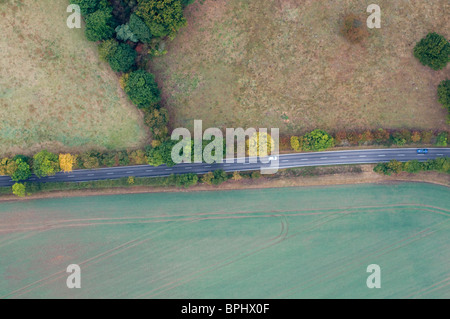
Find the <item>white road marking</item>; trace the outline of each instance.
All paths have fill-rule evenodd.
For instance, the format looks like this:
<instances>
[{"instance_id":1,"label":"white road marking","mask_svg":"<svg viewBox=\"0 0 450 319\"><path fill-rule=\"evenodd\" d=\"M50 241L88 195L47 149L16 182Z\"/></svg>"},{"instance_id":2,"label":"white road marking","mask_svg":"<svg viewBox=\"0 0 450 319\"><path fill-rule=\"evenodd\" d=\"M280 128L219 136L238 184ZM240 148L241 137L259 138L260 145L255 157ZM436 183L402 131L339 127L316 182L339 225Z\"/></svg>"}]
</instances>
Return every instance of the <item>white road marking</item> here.
<instances>
[{"instance_id":1,"label":"white road marking","mask_svg":"<svg viewBox=\"0 0 450 319\"><path fill-rule=\"evenodd\" d=\"M343 159L347 158L347 156L340 156L341 159Z\"/></svg>"},{"instance_id":2,"label":"white road marking","mask_svg":"<svg viewBox=\"0 0 450 319\"><path fill-rule=\"evenodd\" d=\"M386 157L386 155L377 155L380 157Z\"/></svg>"},{"instance_id":3,"label":"white road marking","mask_svg":"<svg viewBox=\"0 0 450 319\"><path fill-rule=\"evenodd\" d=\"M89 174L86 176L94 176L94 174Z\"/></svg>"},{"instance_id":4,"label":"white road marking","mask_svg":"<svg viewBox=\"0 0 450 319\"><path fill-rule=\"evenodd\" d=\"M169 168L171 169L164 169L167 171L172 171L174 169Z\"/></svg>"},{"instance_id":5,"label":"white road marking","mask_svg":"<svg viewBox=\"0 0 450 319\"><path fill-rule=\"evenodd\" d=\"M212 168L212 166L205 166L205 168Z\"/></svg>"},{"instance_id":6,"label":"white road marking","mask_svg":"<svg viewBox=\"0 0 450 319\"><path fill-rule=\"evenodd\" d=\"M324 160L328 159L328 157L327 157L323 157L319 159Z\"/></svg>"},{"instance_id":7,"label":"white road marking","mask_svg":"<svg viewBox=\"0 0 450 319\"><path fill-rule=\"evenodd\" d=\"M69 178L74 178L76 176L72 175L70 176L67 177Z\"/></svg>"},{"instance_id":8,"label":"white road marking","mask_svg":"<svg viewBox=\"0 0 450 319\"><path fill-rule=\"evenodd\" d=\"M135 172L133 171L130 171L126 172L126 174L133 174Z\"/></svg>"},{"instance_id":9,"label":"white road marking","mask_svg":"<svg viewBox=\"0 0 450 319\"><path fill-rule=\"evenodd\" d=\"M444 156L444 154L437 154L437 156Z\"/></svg>"},{"instance_id":10,"label":"white road marking","mask_svg":"<svg viewBox=\"0 0 450 319\"><path fill-rule=\"evenodd\" d=\"M405 154L400 154L397 156L405 156Z\"/></svg>"},{"instance_id":11,"label":"white road marking","mask_svg":"<svg viewBox=\"0 0 450 319\"><path fill-rule=\"evenodd\" d=\"M114 173L107 173L107 175L114 175Z\"/></svg>"},{"instance_id":12,"label":"white road marking","mask_svg":"<svg viewBox=\"0 0 450 319\"><path fill-rule=\"evenodd\" d=\"M368 156L364 155L362 155L358 157L362 158L366 158Z\"/></svg>"},{"instance_id":13,"label":"white road marking","mask_svg":"<svg viewBox=\"0 0 450 319\"><path fill-rule=\"evenodd\" d=\"M289 162L289 160L282 160L282 162Z\"/></svg>"}]
</instances>

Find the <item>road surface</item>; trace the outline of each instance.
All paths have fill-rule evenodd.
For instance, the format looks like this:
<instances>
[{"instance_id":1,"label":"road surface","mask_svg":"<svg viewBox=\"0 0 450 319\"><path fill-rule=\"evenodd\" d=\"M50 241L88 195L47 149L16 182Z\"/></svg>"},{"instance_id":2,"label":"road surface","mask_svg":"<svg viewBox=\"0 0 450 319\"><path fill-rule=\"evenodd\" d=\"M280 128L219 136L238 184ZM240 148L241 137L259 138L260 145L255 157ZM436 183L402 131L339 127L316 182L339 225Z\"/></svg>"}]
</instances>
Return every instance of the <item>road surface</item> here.
<instances>
[{"instance_id":1,"label":"road surface","mask_svg":"<svg viewBox=\"0 0 450 319\"><path fill-rule=\"evenodd\" d=\"M135 166L105 168L93 170L76 170L70 173L58 173L54 176L39 179L34 175L27 181L36 182L79 182L100 180L115 179L132 176L137 177L160 177L169 176L173 174L185 174L189 173L202 174L221 169L228 172L241 171L248 171L265 169L278 163L266 164L260 162L250 163L248 157L245 163L238 163L236 159L232 163L212 164L180 164L170 168L165 166L155 167L145 165ZM370 164L383 162L387 162L393 159L404 162L411 160L425 161L429 159L435 159L439 157L450 157L450 148L438 148L430 149L428 154L417 154L417 148L412 149L385 149L363 150L305 153L286 154L278 156L278 161L279 169L302 167L359 164ZM14 184L10 177L4 176L0 176L0 186L10 186Z\"/></svg>"}]
</instances>

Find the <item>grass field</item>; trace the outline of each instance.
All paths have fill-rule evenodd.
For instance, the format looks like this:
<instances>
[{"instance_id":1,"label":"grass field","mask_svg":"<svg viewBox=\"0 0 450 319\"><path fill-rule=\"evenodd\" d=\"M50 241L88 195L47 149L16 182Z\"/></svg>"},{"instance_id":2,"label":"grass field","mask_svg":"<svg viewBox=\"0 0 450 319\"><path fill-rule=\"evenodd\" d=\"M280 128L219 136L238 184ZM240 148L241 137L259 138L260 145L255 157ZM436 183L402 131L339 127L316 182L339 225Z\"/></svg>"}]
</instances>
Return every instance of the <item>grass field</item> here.
<instances>
[{"instance_id":1,"label":"grass field","mask_svg":"<svg viewBox=\"0 0 450 319\"><path fill-rule=\"evenodd\" d=\"M66 25L68 0L43 0L39 1L25 0L0 0L0 27L2 34L0 41L0 155L24 153L30 154L44 147L54 151L78 151L90 148L103 149L122 149L140 146L144 143L147 135L142 118L137 110L127 99L119 87L118 80L107 64L98 61L96 45L85 40L84 29L69 29Z\"/></svg>"},{"instance_id":2,"label":"grass field","mask_svg":"<svg viewBox=\"0 0 450 319\"><path fill-rule=\"evenodd\" d=\"M391 184L330 187L271 189L219 192L146 194L38 200L0 204L0 297L11 298L51 297L70 298L299 298L310 297L339 298L450 298L450 250L450 202L447 188L428 184ZM82 289L66 289L66 267L71 263L80 264ZM373 290L368 289L366 267L371 264L380 264L382 288Z\"/></svg>"},{"instance_id":3,"label":"grass field","mask_svg":"<svg viewBox=\"0 0 450 319\"><path fill-rule=\"evenodd\" d=\"M450 66L438 73L421 65L412 55L414 45L430 31L436 31L450 39L449 0L415 1L399 0L393 1L381 0L376 3L382 8L382 29L371 30L369 39L363 45L351 45L339 34L340 22L345 13L352 12L361 15L364 20L368 17L366 9L373 1L345 0L341 1L323 0L206 0L197 2L186 10L188 26L182 29L174 41L167 44L168 55L153 60L149 70L157 73L158 80L163 89L164 100L171 112L174 127L193 127L193 119L203 119L205 127L279 127L282 133L300 133L320 127L328 130L378 128L406 128L429 129L448 128L445 122L446 112L437 102L436 88L439 82L450 76Z\"/></svg>"}]
</instances>

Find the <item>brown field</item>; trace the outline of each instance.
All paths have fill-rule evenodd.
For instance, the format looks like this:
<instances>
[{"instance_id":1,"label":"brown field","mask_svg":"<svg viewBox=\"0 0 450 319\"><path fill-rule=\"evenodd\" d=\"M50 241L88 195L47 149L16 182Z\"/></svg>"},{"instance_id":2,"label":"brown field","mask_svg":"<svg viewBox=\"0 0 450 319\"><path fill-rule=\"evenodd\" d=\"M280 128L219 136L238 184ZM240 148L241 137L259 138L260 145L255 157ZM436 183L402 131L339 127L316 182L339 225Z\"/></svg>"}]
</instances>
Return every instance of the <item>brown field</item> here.
<instances>
[{"instance_id":1,"label":"brown field","mask_svg":"<svg viewBox=\"0 0 450 319\"><path fill-rule=\"evenodd\" d=\"M345 13L355 13L366 19L366 7L374 1L342 0L206 0L197 2L186 10L188 26L182 29L173 42L166 43L167 55L153 60L149 69L156 73L159 83L163 88L164 103L170 110L173 127L192 127L194 119L203 119L205 127L279 127L282 133L301 133L318 127L332 131L340 129L391 128L447 129L446 112L437 102L436 89L439 82L450 76L450 65L444 70L437 72L421 65L412 55L414 44L432 30L450 38L450 4L448 0L414 1L399 0L393 1L381 0L376 3L382 8L382 29L370 30L370 35L364 44L351 45L339 34L340 22Z\"/></svg>"},{"instance_id":2,"label":"brown field","mask_svg":"<svg viewBox=\"0 0 450 319\"><path fill-rule=\"evenodd\" d=\"M78 151L90 148L101 149L121 149L142 146L146 139L147 133L140 113L127 99L119 87L117 78L108 65L98 61L96 45L85 40L84 29L69 29L66 25L68 1L62 0L0 0L0 27L2 34L0 41L0 155L23 153L30 154L45 147L53 151Z\"/></svg>"}]
</instances>

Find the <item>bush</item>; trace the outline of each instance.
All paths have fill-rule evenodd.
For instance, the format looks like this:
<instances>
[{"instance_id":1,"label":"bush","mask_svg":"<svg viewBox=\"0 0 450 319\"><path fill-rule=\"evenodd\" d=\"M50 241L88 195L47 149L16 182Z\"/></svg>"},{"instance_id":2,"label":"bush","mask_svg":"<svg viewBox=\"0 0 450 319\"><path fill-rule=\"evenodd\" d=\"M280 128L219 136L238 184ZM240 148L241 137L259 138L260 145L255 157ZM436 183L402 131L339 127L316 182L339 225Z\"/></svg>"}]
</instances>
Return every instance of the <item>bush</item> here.
<instances>
[{"instance_id":1,"label":"bush","mask_svg":"<svg viewBox=\"0 0 450 319\"><path fill-rule=\"evenodd\" d=\"M228 176L226 172L222 170L217 170L213 172L214 178L212 181L212 184L215 185L219 185L228 180Z\"/></svg>"},{"instance_id":2,"label":"bush","mask_svg":"<svg viewBox=\"0 0 450 319\"><path fill-rule=\"evenodd\" d=\"M183 16L183 7L180 0L140 0L135 14L142 19L149 29L151 34L155 37L163 37L168 36L172 39L178 30L186 24L186 20Z\"/></svg>"},{"instance_id":3,"label":"bush","mask_svg":"<svg viewBox=\"0 0 450 319\"><path fill-rule=\"evenodd\" d=\"M77 163L78 167L86 169L92 169L99 168L100 166L100 162L99 157L100 159L100 153L91 151L89 152L84 153L77 157Z\"/></svg>"},{"instance_id":4,"label":"bush","mask_svg":"<svg viewBox=\"0 0 450 319\"><path fill-rule=\"evenodd\" d=\"M139 41L137 37L131 30L129 26L129 24L124 24L119 26L115 29L116 33L116 38L125 42L129 40L130 41L135 42L135 43Z\"/></svg>"},{"instance_id":5,"label":"bush","mask_svg":"<svg viewBox=\"0 0 450 319\"><path fill-rule=\"evenodd\" d=\"M334 146L334 139L326 132L322 130L317 129L310 133L306 134L303 138L303 150L308 151L321 151L325 150Z\"/></svg>"},{"instance_id":6,"label":"bush","mask_svg":"<svg viewBox=\"0 0 450 319\"><path fill-rule=\"evenodd\" d=\"M450 80L446 80L442 81L438 87L438 100L443 106L443 107L447 109L449 113L448 120L449 124L450 122Z\"/></svg>"},{"instance_id":7,"label":"bush","mask_svg":"<svg viewBox=\"0 0 450 319\"><path fill-rule=\"evenodd\" d=\"M112 38L114 34L114 26L115 28L113 17L110 9L104 9L102 10L98 10L94 13L90 14L86 17L86 28L85 32L86 36L89 41L97 41L106 40Z\"/></svg>"},{"instance_id":8,"label":"bush","mask_svg":"<svg viewBox=\"0 0 450 319\"><path fill-rule=\"evenodd\" d=\"M47 176L52 176L56 174L60 169L59 163L59 159L58 155L49 152L44 150L34 155L33 160L33 170L36 176L39 178Z\"/></svg>"},{"instance_id":9,"label":"bush","mask_svg":"<svg viewBox=\"0 0 450 319\"><path fill-rule=\"evenodd\" d=\"M124 81L124 89L127 94L132 102L140 108L148 108L156 105L160 100L160 92L157 85L155 81L154 75L147 72L143 70L138 70L129 74L129 75Z\"/></svg>"},{"instance_id":10,"label":"bush","mask_svg":"<svg viewBox=\"0 0 450 319\"><path fill-rule=\"evenodd\" d=\"M25 197L26 195L26 186L24 184L20 183L16 183L12 186L12 190L13 194L19 197Z\"/></svg>"},{"instance_id":11,"label":"bush","mask_svg":"<svg viewBox=\"0 0 450 319\"><path fill-rule=\"evenodd\" d=\"M354 14L349 14L344 17L341 29L342 34L349 42L354 43L360 43L369 36L368 32L366 27L359 17Z\"/></svg>"},{"instance_id":12,"label":"bush","mask_svg":"<svg viewBox=\"0 0 450 319\"><path fill-rule=\"evenodd\" d=\"M445 147L448 145L448 133L446 132L440 132L442 133L438 134L436 141L436 146L440 146Z\"/></svg>"},{"instance_id":13,"label":"bush","mask_svg":"<svg viewBox=\"0 0 450 319\"><path fill-rule=\"evenodd\" d=\"M431 131L423 131L421 135L421 139L424 144L431 144L433 136L433 132Z\"/></svg>"},{"instance_id":14,"label":"bush","mask_svg":"<svg viewBox=\"0 0 450 319\"><path fill-rule=\"evenodd\" d=\"M423 168L422 164L417 160L413 160L404 164L404 170L409 173L416 173L422 170Z\"/></svg>"},{"instance_id":15,"label":"bush","mask_svg":"<svg viewBox=\"0 0 450 319\"><path fill-rule=\"evenodd\" d=\"M129 28L131 32L135 35L138 40L144 43L148 43L151 41L152 37L150 30L146 24L135 14L133 13L130 18L129 23Z\"/></svg>"},{"instance_id":16,"label":"bush","mask_svg":"<svg viewBox=\"0 0 450 319\"><path fill-rule=\"evenodd\" d=\"M298 152L302 150L302 145L301 143L302 139L296 136L292 136L291 139L291 146L293 150Z\"/></svg>"},{"instance_id":17,"label":"bush","mask_svg":"<svg viewBox=\"0 0 450 319\"><path fill-rule=\"evenodd\" d=\"M414 55L423 65L431 67L434 70L439 70L444 68L450 60L450 44L448 40L444 37L436 33L429 33L425 38L418 42L414 49Z\"/></svg>"},{"instance_id":18,"label":"bush","mask_svg":"<svg viewBox=\"0 0 450 319\"><path fill-rule=\"evenodd\" d=\"M150 129L153 135L153 138L158 140L163 141L167 138L168 134L168 128L169 116L168 112L166 108L159 108L161 109L156 109L146 112L144 119L146 124Z\"/></svg>"},{"instance_id":19,"label":"bush","mask_svg":"<svg viewBox=\"0 0 450 319\"><path fill-rule=\"evenodd\" d=\"M251 173L251 178L253 179L257 179L261 178L261 173L259 171L255 171Z\"/></svg>"},{"instance_id":20,"label":"bush","mask_svg":"<svg viewBox=\"0 0 450 319\"><path fill-rule=\"evenodd\" d=\"M183 187L188 188L197 184L199 179L197 175L195 174L185 174L183 175L177 175L175 178L175 185L178 187Z\"/></svg>"},{"instance_id":21,"label":"bush","mask_svg":"<svg viewBox=\"0 0 450 319\"><path fill-rule=\"evenodd\" d=\"M126 72L130 70L134 66L136 57L137 56L136 51L126 44L120 43L115 49L114 51L111 51L108 57L108 61L112 69L116 72Z\"/></svg>"}]
</instances>

